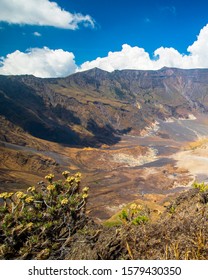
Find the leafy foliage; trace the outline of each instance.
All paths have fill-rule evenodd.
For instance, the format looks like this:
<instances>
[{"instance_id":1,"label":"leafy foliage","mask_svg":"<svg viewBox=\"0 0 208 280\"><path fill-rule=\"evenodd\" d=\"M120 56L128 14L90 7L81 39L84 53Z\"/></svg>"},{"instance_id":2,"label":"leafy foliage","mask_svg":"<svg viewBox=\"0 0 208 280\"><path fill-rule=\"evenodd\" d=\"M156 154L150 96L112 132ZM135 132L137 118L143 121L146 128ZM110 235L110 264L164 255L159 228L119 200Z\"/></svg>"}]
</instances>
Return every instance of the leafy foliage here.
<instances>
[{"instance_id":1,"label":"leafy foliage","mask_svg":"<svg viewBox=\"0 0 208 280\"><path fill-rule=\"evenodd\" d=\"M148 215L147 217L146 212L143 206L140 205L135 203L133 203L127 208L122 210L120 215L119 216L123 224L130 224L137 225L148 222L149 220Z\"/></svg>"},{"instance_id":2,"label":"leafy foliage","mask_svg":"<svg viewBox=\"0 0 208 280\"><path fill-rule=\"evenodd\" d=\"M15 258L29 259L28 258L44 259L48 258L53 250L53 254L58 250L60 257L64 248L63 244L67 240L79 229L83 227L86 223L85 210L89 187L80 188L81 180L81 174L77 173L71 177L70 172L66 171L62 173L64 180L54 181L54 174L48 174L45 178L48 183L42 181L37 188L34 186L28 188L27 193L19 191L15 193L9 193L5 192L0 194L0 198L3 199L3 204L0 209L0 245L0 258L6 259Z\"/></svg>"},{"instance_id":3,"label":"leafy foliage","mask_svg":"<svg viewBox=\"0 0 208 280\"><path fill-rule=\"evenodd\" d=\"M208 191L208 184L203 183L205 182L200 183L194 182L193 187L197 189L199 189L200 192L204 192Z\"/></svg>"}]
</instances>

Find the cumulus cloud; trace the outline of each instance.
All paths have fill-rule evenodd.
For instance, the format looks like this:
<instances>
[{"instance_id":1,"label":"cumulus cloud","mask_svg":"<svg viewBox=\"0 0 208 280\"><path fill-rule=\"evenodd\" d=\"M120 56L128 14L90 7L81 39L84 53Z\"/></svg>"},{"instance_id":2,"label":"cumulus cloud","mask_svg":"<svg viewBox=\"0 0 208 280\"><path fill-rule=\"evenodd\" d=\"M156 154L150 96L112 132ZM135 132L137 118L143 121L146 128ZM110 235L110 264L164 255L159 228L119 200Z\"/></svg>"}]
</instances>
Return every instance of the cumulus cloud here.
<instances>
[{"instance_id":1,"label":"cumulus cloud","mask_svg":"<svg viewBox=\"0 0 208 280\"><path fill-rule=\"evenodd\" d=\"M61 28L71 29L73 30L77 29L80 23L94 27L94 20L88 15L83 15L79 13L77 14L73 14L65 10L58 6L57 2L51 2L48 0L1 0L0 21L6 22L12 24L23 24L45 26L51 26Z\"/></svg>"},{"instance_id":2,"label":"cumulus cloud","mask_svg":"<svg viewBox=\"0 0 208 280\"><path fill-rule=\"evenodd\" d=\"M153 59L151 59L148 53L142 48L136 46L132 47L127 44L124 44L121 51L115 52L109 52L107 56L102 58L98 57L97 59L83 63L79 69L79 71L87 70L92 68L97 67L110 72L116 70L128 69L155 70L159 69L165 66L168 67L175 67L187 69L194 68L208 68L208 24L202 28L196 40L192 45L187 48L188 54L182 54L174 48L169 48L161 47L155 50L154 53Z\"/></svg>"},{"instance_id":3,"label":"cumulus cloud","mask_svg":"<svg viewBox=\"0 0 208 280\"><path fill-rule=\"evenodd\" d=\"M75 72L87 70L96 67L110 72L116 70L128 69L145 70L156 70L165 66L168 67L174 67L186 69L201 68L208 68L208 24L202 28L195 42L187 48L188 54L182 54L177 50L173 48L169 48L161 47L155 50L152 59L147 51L137 46L132 47L127 44L123 44L121 51L113 52L109 52L106 57L98 58L92 61L88 61L84 63L78 68L75 62L75 58L73 53L65 51L61 49L56 50L52 50L46 47L42 48L35 48L27 50L25 53L18 51L18 50L0 59L0 74L12 75L27 74L32 74L38 77L61 77L66 76Z\"/></svg>"},{"instance_id":4,"label":"cumulus cloud","mask_svg":"<svg viewBox=\"0 0 208 280\"><path fill-rule=\"evenodd\" d=\"M197 66L195 67L208 67L208 23L206 26L202 28L198 36L196 41L190 46L189 46L187 50L191 53L190 60L193 61L191 62Z\"/></svg>"},{"instance_id":5,"label":"cumulus cloud","mask_svg":"<svg viewBox=\"0 0 208 280\"><path fill-rule=\"evenodd\" d=\"M109 52L107 57L100 58L100 57L93 61L88 61L82 64L81 69L82 70L86 70L92 68L97 67L110 72L115 70L128 69L149 69L151 66L151 60L148 53L142 48L136 47L132 47L126 44L124 44L121 51L115 52Z\"/></svg>"},{"instance_id":6,"label":"cumulus cloud","mask_svg":"<svg viewBox=\"0 0 208 280\"><path fill-rule=\"evenodd\" d=\"M24 53L19 51L18 50L12 53L7 55L5 58L1 58L0 65L0 74L9 75L31 74L37 77L62 77L74 73L76 69L76 65L74 59L74 54L63 50L62 49L52 50L46 47L43 48L35 48L27 50L28 51Z\"/></svg>"}]
</instances>

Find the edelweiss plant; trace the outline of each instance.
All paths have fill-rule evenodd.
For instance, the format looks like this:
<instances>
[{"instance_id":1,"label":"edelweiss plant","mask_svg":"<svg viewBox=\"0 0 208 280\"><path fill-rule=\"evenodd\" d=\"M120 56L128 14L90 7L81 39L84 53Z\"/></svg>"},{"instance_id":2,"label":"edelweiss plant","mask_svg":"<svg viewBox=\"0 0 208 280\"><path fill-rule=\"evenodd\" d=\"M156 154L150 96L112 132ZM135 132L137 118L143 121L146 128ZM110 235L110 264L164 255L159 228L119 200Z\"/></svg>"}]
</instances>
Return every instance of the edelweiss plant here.
<instances>
[{"instance_id":1,"label":"edelweiss plant","mask_svg":"<svg viewBox=\"0 0 208 280\"><path fill-rule=\"evenodd\" d=\"M136 225L148 222L149 219L147 215L145 215L145 211L146 212L142 205L136 204L137 203L133 203L127 208L122 210L121 214L119 216L120 220L121 218L122 223L127 224L131 224Z\"/></svg>"},{"instance_id":2,"label":"edelweiss plant","mask_svg":"<svg viewBox=\"0 0 208 280\"><path fill-rule=\"evenodd\" d=\"M204 192L208 191L208 184L203 183L205 182L200 183L194 182L193 185L194 188L199 189L200 192Z\"/></svg>"},{"instance_id":3,"label":"edelweiss plant","mask_svg":"<svg viewBox=\"0 0 208 280\"><path fill-rule=\"evenodd\" d=\"M22 259L33 258L48 258L52 251L63 250L60 246L61 242L68 239L71 235L75 233L77 229L82 228L86 222L85 209L89 188L85 187L81 190L81 175L79 172L71 176L67 170L62 173L64 180L54 181L54 174L45 175L46 182L41 182L38 187L32 186L28 188L26 193L19 191L15 193L9 193L5 192L0 194L2 201L0 209L0 258L5 259L24 258ZM47 257L45 254L47 251Z\"/></svg>"}]
</instances>

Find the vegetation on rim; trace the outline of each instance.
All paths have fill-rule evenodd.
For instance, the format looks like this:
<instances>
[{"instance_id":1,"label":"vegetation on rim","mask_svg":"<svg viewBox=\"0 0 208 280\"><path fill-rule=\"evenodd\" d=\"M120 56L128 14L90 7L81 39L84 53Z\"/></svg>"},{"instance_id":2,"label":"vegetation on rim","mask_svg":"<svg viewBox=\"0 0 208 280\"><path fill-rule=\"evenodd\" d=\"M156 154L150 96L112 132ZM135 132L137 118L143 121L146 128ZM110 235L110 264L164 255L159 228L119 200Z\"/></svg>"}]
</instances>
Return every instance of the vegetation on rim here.
<instances>
[{"instance_id":1,"label":"vegetation on rim","mask_svg":"<svg viewBox=\"0 0 208 280\"><path fill-rule=\"evenodd\" d=\"M89 187L80 188L81 175L79 172L72 176L67 170L62 173L65 179L57 181L53 181L54 175L50 174L44 177L48 183L40 182L38 189L34 186L28 188L26 193L19 191L15 193L9 192L0 193L0 198L3 199L3 204L0 209L0 254L2 258L28 258L36 258L45 259L58 250L61 256L64 249L64 242L74 234L76 230L83 227L86 222L86 218L84 214Z\"/></svg>"}]
</instances>

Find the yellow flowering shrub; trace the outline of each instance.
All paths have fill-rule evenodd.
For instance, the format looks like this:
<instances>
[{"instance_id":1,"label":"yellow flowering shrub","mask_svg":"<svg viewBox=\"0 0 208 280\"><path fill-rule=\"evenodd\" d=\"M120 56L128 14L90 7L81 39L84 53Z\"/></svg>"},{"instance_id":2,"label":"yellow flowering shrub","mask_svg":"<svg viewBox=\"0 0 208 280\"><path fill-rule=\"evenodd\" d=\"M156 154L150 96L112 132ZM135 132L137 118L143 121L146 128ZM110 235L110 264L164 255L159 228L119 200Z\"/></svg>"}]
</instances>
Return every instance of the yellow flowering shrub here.
<instances>
[{"instance_id":1,"label":"yellow flowering shrub","mask_svg":"<svg viewBox=\"0 0 208 280\"><path fill-rule=\"evenodd\" d=\"M194 188L199 189L200 192L204 192L208 191L208 184L205 184L203 181L202 183L194 182L193 185Z\"/></svg>"},{"instance_id":2,"label":"yellow flowering shrub","mask_svg":"<svg viewBox=\"0 0 208 280\"><path fill-rule=\"evenodd\" d=\"M62 173L64 179L55 181L53 173L45 176L46 182L41 182L37 187L32 186L27 189L27 192L19 191L15 193L9 192L0 193L0 198L4 202L0 204L0 259L13 259L20 258L31 259L40 256L42 251L47 250L49 256L51 252L56 252L55 248L60 251L60 242L68 238L72 235L79 229L85 226L87 219L85 215L86 200L87 200L89 188L87 187L81 188L81 175L79 172L71 176L67 170Z\"/></svg>"},{"instance_id":3,"label":"yellow flowering shrub","mask_svg":"<svg viewBox=\"0 0 208 280\"><path fill-rule=\"evenodd\" d=\"M149 219L147 213L145 212L147 212L142 205L134 203L132 203L127 207L122 210L119 216L120 220L125 224L131 224L136 225L148 222Z\"/></svg>"}]
</instances>

